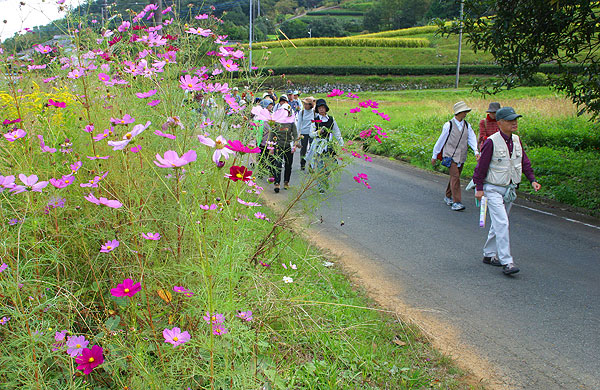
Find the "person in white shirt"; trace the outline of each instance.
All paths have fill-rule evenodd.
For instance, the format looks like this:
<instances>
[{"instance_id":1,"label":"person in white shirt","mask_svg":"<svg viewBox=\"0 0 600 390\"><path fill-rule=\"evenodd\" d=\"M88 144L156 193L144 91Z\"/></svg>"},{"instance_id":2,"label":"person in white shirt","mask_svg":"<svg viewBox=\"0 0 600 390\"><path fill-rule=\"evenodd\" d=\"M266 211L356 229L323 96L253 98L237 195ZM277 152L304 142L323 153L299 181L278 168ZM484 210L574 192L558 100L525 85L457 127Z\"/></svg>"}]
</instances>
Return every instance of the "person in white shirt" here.
<instances>
[{"instance_id":1,"label":"person in white shirt","mask_svg":"<svg viewBox=\"0 0 600 390\"><path fill-rule=\"evenodd\" d=\"M318 99L315 104L317 112L314 117L313 121L314 125L310 135L313 139L310 149L305 159L309 164L311 169L319 171L319 192L324 193L326 188L328 188L328 174L331 169L331 165L338 162L335 159L334 141L343 147L344 142L340 130L333 116L328 115L329 107L324 99Z\"/></svg>"},{"instance_id":2,"label":"person in white shirt","mask_svg":"<svg viewBox=\"0 0 600 390\"><path fill-rule=\"evenodd\" d=\"M301 170L305 170L306 160L305 158L310 145L312 141L311 132L313 131L314 127L315 112L313 107L315 99L311 96L302 100L303 105L303 109L298 113L296 121L296 126L300 134L301 140L301 155L300 164Z\"/></svg>"},{"instance_id":3,"label":"person in white shirt","mask_svg":"<svg viewBox=\"0 0 600 390\"><path fill-rule=\"evenodd\" d=\"M453 106L454 118L444 125L441 134L434 147L431 161L434 166L438 160L441 160L443 165L449 168L450 179L447 187L444 202L448 205L455 211L461 211L466 208L462 203L461 195L460 176L465 162L467 158L468 146L474 151L476 158L480 157L477 144L477 139L471 125L465 119L467 115L471 110L464 101L460 101Z\"/></svg>"}]
</instances>

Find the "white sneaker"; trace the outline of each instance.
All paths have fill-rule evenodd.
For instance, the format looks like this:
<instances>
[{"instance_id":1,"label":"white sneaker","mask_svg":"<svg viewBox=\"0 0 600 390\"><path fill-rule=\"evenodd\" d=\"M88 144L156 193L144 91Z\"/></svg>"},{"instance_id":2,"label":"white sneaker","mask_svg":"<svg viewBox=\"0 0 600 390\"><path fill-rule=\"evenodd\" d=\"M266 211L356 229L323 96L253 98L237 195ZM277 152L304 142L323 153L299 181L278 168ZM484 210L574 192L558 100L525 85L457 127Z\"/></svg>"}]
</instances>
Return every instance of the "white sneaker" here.
<instances>
[{"instance_id":1,"label":"white sneaker","mask_svg":"<svg viewBox=\"0 0 600 390\"><path fill-rule=\"evenodd\" d=\"M448 206L452 206L453 202L452 198L444 197L444 201Z\"/></svg>"},{"instance_id":2,"label":"white sneaker","mask_svg":"<svg viewBox=\"0 0 600 390\"><path fill-rule=\"evenodd\" d=\"M461 211L465 209L465 206L461 203L455 202L454 204L453 202L451 209L454 211Z\"/></svg>"}]
</instances>

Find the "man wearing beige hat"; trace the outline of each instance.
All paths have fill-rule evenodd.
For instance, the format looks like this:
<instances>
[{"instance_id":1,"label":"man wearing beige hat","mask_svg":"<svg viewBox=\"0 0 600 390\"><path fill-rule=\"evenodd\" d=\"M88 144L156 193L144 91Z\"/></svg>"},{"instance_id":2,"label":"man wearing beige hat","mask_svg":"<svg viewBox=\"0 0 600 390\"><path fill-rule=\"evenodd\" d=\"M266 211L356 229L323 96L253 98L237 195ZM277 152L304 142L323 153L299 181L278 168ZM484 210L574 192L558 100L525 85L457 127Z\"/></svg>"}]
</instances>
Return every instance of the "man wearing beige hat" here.
<instances>
[{"instance_id":1,"label":"man wearing beige hat","mask_svg":"<svg viewBox=\"0 0 600 390\"><path fill-rule=\"evenodd\" d=\"M301 157L300 162L301 170L305 170L306 161L305 158L310 144L312 140L310 134L314 127L314 105L315 99L311 95L309 97L302 99L303 109L297 113L296 126L300 134L301 142Z\"/></svg>"},{"instance_id":2,"label":"man wearing beige hat","mask_svg":"<svg viewBox=\"0 0 600 390\"><path fill-rule=\"evenodd\" d=\"M443 165L449 168L450 179L447 187L444 202L448 205L455 211L461 211L466 208L462 203L462 196L460 182L460 176L465 163L469 146L474 152L477 159L479 155L477 144L477 139L471 126L465 119L467 115L471 110L464 101L460 101L453 106L454 118L444 125L441 134L434 147L431 161L434 166L438 160L441 160Z\"/></svg>"}]
</instances>

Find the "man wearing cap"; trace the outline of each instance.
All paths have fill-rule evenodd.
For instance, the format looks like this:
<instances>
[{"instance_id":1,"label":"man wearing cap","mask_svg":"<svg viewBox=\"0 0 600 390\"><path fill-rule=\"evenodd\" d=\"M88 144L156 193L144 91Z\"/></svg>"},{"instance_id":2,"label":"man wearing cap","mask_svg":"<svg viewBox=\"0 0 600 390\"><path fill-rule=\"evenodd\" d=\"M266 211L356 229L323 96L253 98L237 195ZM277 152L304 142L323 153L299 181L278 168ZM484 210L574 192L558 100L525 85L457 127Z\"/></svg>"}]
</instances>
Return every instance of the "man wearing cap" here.
<instances>
[{"instance_id":1,"label":"man wearing cap","mask_svg":"<svg viewBox=\"0 0 600 390\"><path fill-rule=\"evenodd\" d=\"M473 179L476 186L475 198L480 199L485 195L487 199L488 211L491 220L491 224L487 240L483 249L483 263L497 266L502 266L504 275L510 275L520 271L515 265L510 250L508 213L516 197L516 188L520 184L523 172L537 192L542 186L535 181L534 173L519 137L515 133L517 129L517 120L521 115L516 114L512 107L502 107L496 113L496 119L500 131L492 135L484 142L479 160L474 172Z\"/></svg>"},{"instance_id":2,"label":"man wearing cap","mask_svg":"<svg viewBox=\"0 0 600 390\"><path fill-rule=\"evenodd\" d=\"M449 171L450 177L445 196L444 201L453 211L461 211L466 208L462 203L462 198L460 180L460 175L467 157L468 147L470 146L477 158L479 155L476 136L471 126L466 122L465 118L471 110L464 101L460 101L455 104L453 108L455 117L443 126L442 132L434 147L431 163L435 166L437 159L444 159L450 162Z\"/></svg>"},{"instance_id":3,"label":"man wearing cap","mask_svg":"<svg viewBox=\"0 0 600 390\"><path fill-rule=\"evenodd\" d=\"M309 146L312 141L312 139L310 135L314 127L314 117L315 115L313 106L315 99L311 96L302 100L303 105L303 109L298 113L296 121L297 128L300 134L301 140L300 139L301 149L300 153L301 155L300 164L301 170L305 170L306 161L305 159Z\"/></svg>"},{"instance_id":4,"label":"man wearing cap","mask_svg":"<svg viewBox=\"0 0 600 390\"><path fill-rule=\"evenodd\" d=\"M491 102L489 105L486 118L481 120L479 124L479 131L478 146L480 151L483 143L488 137L492 135L498 131L498 127L496 119L496 113L501 107L500 103L496 102Z\"/></svg>"},{"instance_id":5,"label":"man wearing cap","mask_svg":"<svg viewBox=\"0 0 600 390\"><path fill-rule=\"evenodd\" d=\"M291 92L288 96L290 105L295 115L297 115L301 109L300 102L298 98L298 91L294 90L295 91L289 91L287 92Z\"/></svg>"}]
</instances>

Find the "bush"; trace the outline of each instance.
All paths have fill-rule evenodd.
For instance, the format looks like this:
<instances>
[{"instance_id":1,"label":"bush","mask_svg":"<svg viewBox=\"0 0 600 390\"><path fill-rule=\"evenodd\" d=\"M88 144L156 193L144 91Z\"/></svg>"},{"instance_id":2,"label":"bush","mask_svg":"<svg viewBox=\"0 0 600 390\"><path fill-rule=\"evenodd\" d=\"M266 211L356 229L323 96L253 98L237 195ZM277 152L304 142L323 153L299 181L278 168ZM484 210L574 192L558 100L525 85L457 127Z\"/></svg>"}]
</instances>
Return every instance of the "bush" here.
<instances>
[{"instance_id":1,"label":"bush","mask_svg":"<svg viewBox=\"0 0 600 390\"><path fill-rule=\"evenodd\" d=\"M369 39L357 37L342 37L338 38L328 37L322 37L320 38L306 38L292 39L291 41L285 40L277 43L278 46L282 45L285 47L313 47L343 46L366 47L405 47L409 48L428 47L430 43L426 38L391 38ZM273 42L258 42L253 44L257 46L269 45L273 45Z\"/></svg>"}]
</instances>

